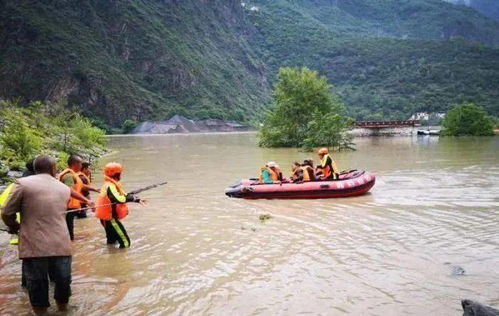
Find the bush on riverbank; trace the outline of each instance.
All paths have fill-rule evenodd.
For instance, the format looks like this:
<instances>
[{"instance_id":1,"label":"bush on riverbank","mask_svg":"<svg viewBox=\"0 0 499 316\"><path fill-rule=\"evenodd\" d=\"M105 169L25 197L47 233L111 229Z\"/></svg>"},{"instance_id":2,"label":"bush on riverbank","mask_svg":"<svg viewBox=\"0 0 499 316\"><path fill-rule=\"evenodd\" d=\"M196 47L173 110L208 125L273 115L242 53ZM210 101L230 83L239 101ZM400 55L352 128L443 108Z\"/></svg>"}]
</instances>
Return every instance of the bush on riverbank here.
<instances>
[{"instance_id":1,"label":"bush on riverbank","mask_svg":"<svg viewBox=\"0 0 499 316\"><path fill-rule=\"evenodd\" d=\"M493 129L494 125L493 121L481 107L479 107L472 103L466 103L454 106L451 110L448 111L443 122L443 135L450 136L490 136L495 134Z\"/></svg>"},{"instance_id":2,"label":"bush on riverbank","mask_svg":"<svg viewBox=\"0 0 499 316\"><path fill-rule=\"evenodd\" d=\"M287 67L280 69L273 94L274 106L267 115L259 134L259 144L263 147L302 147L309 149L320 146L327 146L341 149L352 145L351 139L346 133L351 127L353 122L351 118L344 116L345 106L339 97L331 94L332 87L324 76L320 77L317 72L312 71L305 67L301 68L291 68Z\"/></svg>"},{"instance_id":3,"label":"bush on riverbank","mask_svg":"<svg viewBox=\"0 0 499 316\"><path fill-rule=\"evenodd\" d=\"M8 170L22 170L26 162L41 153L47 153L60 158L62 164L69 153L79 153L87 159L93 159L99 156L105 151L106 139L103 131L93 126L90 120L73 111L67 110L63 103L49 104L38 102L33 102L27 107L20 107L17 102L0 100L0 169L0 179L5 177Z\"/></svg>"}]
</instances>

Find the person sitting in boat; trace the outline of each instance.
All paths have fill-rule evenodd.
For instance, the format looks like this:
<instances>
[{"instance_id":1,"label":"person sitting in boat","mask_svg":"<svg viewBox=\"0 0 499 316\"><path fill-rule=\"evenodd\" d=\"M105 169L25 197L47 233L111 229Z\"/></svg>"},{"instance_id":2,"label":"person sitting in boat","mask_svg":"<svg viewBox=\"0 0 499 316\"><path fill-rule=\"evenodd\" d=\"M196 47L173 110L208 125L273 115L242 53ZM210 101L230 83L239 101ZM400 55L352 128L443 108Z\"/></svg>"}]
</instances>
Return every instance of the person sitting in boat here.
<instances>
[{"instance_id":1,"label":"person sitting in boat","mask_svg":"<svg viewBox=\"0 0 499 316\"><path fill-rule=\"evenodd\" d=\"M316 179L314 170L313 165L313 161L310 157L309 159L305 159L301 167L303 174L303 182L314 181Z\"/></svg>"},{"instance_id":2,"label":"person sitting in boat","mask_svg":"<svg viewBox=\"0 0 499 316\"><path fill-rule=\"evenodd\" d=\"M259 179L259 183L266 184L277 184L281 183L283 179L281 170L280 170L278 165L274 162L270 161L272 162L268 162L265 166L261 168L261 171Z\"/></svg>"},{"instance_id":3,"label":"person sitting in boat","mask_svg":"<svg viewBox=\"0 0 499 316\"><path fill-rule=\"evenodd\" d=\"M302 180L303 178L303 174L302 165L298 162L294 162L292 165L291 169L292 171L291 177L290 177L292 182L298 182Z\"/></svg>"},{"instance_id":4,"label":"person sitting in boat","mask_svg":"<svg viewBox=\"0 0 499 316\"><path fill-rule=\"evenodd\" d=\"M327 148L322 148L318 150L318 154L321 160L319 167L318 165L315 174L318 180L326 181L329 180L333 180L338 179L338 170L334 161L331 157Z\"/></svg>"}]
</instances>

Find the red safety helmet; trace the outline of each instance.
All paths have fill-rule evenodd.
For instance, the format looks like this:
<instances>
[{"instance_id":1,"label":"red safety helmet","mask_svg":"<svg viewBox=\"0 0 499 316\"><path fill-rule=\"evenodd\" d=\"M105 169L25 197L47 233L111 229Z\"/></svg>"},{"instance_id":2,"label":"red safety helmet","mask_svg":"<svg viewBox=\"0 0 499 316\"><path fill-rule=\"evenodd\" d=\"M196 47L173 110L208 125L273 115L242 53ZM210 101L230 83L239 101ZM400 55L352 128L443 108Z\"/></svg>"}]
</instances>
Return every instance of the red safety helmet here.
<instances>
[{"instance_id":1,"label":"red safety helmet","mask_svg":"<svg viewBox=\"0 0 499 316\"><path fill-rule=\"evenodd\" d=\"M104 168L104 173L106 176L111 177L115 176L117 174L121 174L123 169L122 165L118 163L114 162L112 162L107 164L106 164Z\"/></svg>"}]
</instances>

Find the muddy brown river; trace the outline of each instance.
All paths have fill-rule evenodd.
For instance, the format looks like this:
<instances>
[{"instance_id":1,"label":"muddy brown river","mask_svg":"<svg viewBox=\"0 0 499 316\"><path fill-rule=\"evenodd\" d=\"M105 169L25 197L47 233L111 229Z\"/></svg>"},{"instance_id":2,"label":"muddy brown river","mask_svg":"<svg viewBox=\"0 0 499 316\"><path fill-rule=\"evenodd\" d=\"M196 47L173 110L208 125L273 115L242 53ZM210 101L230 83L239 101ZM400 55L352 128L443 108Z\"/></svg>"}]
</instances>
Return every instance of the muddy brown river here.
<instances>
[{"instance_id":1,"label":"muddy brown river","mask_svg":"<svg viewBox=\"0 0 499 316\"><path fill-rule=\"evenodd\" d=\"M168 186L142 193L150 203L145 207L134 205L124 223L132 240L131 248L126 251L105 246L104 230L95 218L76 220L73 265L73 291L70 314L77 315L294 315L298 314L327 315L460 315L460 299L468 298L499 307L499 138L427 138L405 137L356 139L357 151L333 154L340 169L358 168L375 172L378 181L369 194L353 198L314 200L243 200L226 198L224 189L239 179L255 175L264 161L275 160L289 173L290 163L312 155L293 149L262 149L257 147L255 134L214 134L210 135L184 135L111 137L110 146L115 151L100 162L117 161L125 164L124 187L130 190L167 179ZM22 315L30 312L28 297L20 286L20 266L15 247L8 245L8 235L2 232L0 239L0 315ZM272 218L264 222L259 221L260 214L270 214ZM102 177L96 176L96 183L100 186Z\"/></svg>"}]
</instances>

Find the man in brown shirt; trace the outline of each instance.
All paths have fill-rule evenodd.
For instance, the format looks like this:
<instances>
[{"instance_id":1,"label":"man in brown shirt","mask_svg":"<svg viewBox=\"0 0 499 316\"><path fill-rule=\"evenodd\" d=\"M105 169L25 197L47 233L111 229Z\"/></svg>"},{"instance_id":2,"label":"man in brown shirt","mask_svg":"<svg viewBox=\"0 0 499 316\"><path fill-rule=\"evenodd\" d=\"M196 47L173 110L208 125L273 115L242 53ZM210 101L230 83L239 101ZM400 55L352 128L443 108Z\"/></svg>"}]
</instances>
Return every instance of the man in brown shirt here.
<instances>
[{"instance_id":1,"label":"man in brown shirt","mask_svg":"<svg viewBox=\"0 0 499 316\"><path fill-rule=\"evenodd\" d=\"M92 205L94 204L56 179L56 162L54 158L43 155L37 157L34 162L35 175L17 180L2 210L2 219L9 228L11 233L19 233L19 258L23 260L28 291L31 304L35 313L40 314L45 313L50 305L48 297L48 275L55 284L55 290L54 297L60 310L65 310L71 293L71 243L65 219L67 204L70 196L75 197ZM21 225L16 222L16 212L20 212L22 217Z\"/></svg>"}]
</instances>

